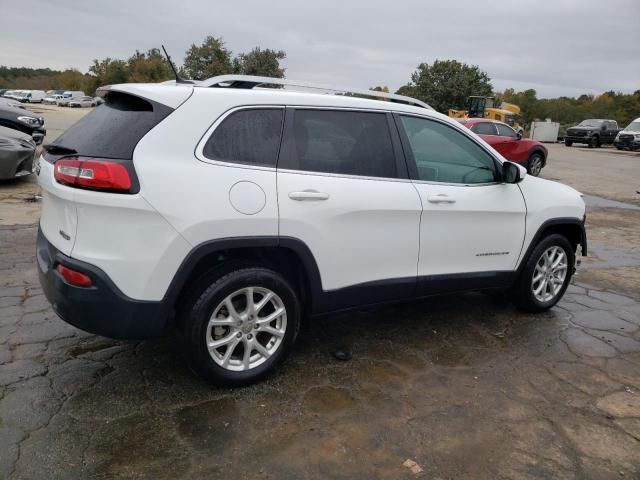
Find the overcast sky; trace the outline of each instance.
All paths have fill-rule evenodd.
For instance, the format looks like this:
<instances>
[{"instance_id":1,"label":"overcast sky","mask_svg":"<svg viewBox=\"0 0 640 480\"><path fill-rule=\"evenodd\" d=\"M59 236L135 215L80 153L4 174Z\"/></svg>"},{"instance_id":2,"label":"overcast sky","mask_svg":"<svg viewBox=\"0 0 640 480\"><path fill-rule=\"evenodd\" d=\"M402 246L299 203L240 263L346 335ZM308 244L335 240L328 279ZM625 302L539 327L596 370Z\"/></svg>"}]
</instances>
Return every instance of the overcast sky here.
<instances>
[{"instance_id":1,"label":"overcast sky","mask_svg":"<svg viewBox=\"0 0 640 480\"><path fill-rule=\"evenodd\" d=\"M108 0L101 2L81 0L22 0L5 3L2 8L0 34L0 65L60 68L72 67L86 72L93 58L127 58L137 49L142 51L165 44L173 58L182 62L185 50L193 43L200 43L207 34L222 38L235 54L258 46L285 50L288 56L284 63L288 78L365 88L377 85L387 85L394 90L407 82L418 64L439 59L455 59L479 66L488 73L495 88L536 89L539 97L571 96L612 90L630 92L640 89L640 0L576 0L512 1L454 0L433 2L425 0L366 1L324 0L313 2L303 0L235 1L197 0Z\"/></svg>"}]
</instances>

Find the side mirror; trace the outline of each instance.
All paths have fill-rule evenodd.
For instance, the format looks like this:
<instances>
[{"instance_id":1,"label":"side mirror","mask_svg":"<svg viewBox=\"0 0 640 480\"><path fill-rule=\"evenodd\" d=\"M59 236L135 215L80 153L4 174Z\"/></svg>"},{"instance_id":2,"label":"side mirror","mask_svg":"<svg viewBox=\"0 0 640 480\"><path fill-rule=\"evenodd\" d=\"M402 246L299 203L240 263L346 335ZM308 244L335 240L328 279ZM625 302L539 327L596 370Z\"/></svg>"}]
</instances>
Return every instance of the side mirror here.
<instances>
[{"instance_id":1,"label":"side mirror","mask_svg":"<svg viewBox=\"0 0 640 480\"><path fill-rule=\"evenodd\" d=\"M601 131L605 131L607 128L607 127L604 123L601 127Z\"/></svg>"},{"instance_id":2,"label":"side mirror","mask_svg":"<svg viewBox=\"0 0 640 480\"><path fill-rule=\"evenodd\" d=\"M516 136L518 140L521 140L522 138L522 132L517 132L517 135Z\"/></svg>"},{"instance_id":3,"label":"side mirror","mask_svg":"<svg viewBox=\"0 0 640 480\"><path fill-rule=\"evenodd\" d=\"M513 184L519 183L526 175L526 169L515 163L509 161L505 161L502 166L502 178L504 183Z\"/></svg>"}]
</instances>

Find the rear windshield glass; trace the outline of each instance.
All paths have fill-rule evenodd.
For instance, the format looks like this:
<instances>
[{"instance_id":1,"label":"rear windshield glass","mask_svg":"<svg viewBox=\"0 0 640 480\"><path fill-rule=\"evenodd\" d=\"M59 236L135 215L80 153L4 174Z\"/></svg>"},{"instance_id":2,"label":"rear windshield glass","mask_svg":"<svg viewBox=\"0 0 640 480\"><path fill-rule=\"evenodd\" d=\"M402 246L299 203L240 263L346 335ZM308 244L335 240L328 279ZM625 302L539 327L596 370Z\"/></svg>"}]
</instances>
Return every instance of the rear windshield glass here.
<instances>
[{"instance_id":1,"label":"rear windshield glass","mask_svg":"<svg viewBox=\"0 0 640 480\"><path fill-rule=\"evenodd\" d=\"M76 151L78 155L104 158L127 159L132 159L134 149L143 136L174 110L165 105L128 94L113 91L106 94L104 104L96 108L72 126L53 142L52 145Z\"/></svg>"}]
</instances>

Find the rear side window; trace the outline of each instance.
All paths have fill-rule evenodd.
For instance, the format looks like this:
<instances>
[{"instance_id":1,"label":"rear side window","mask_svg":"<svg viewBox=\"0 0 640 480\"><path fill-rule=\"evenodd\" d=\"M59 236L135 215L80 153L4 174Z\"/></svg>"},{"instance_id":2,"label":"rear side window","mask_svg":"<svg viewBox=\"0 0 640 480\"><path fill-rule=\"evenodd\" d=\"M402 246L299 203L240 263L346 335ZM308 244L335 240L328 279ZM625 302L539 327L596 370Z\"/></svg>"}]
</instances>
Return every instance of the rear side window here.
<instances>
[{"instance_id":1,"label":"rear side window","mask_svg":"<svg viewBox=\"0 0 640 480\"><path fill-rule=\"evenodd\" d=\"M471 131L479 135L496 135L496 130L493 124L489 122L480 122L482 123L477 123L472 126Z\"/></svg>"},{"instance_id":2,"label":"rear side window","mask_svg":"<svg viewBox=\"0 0 640 480\"><path fill-rule=\"evenodd\" d=\"M55 140L52 145L76 151L78 155L103 158L126 159L132 159L134 150L139 141L154 127L170 114L174 110L165 105L121 92L111 91L105 95L105 103L86 115Z\"/></svg>"},{"instance_id":3,"label":"rear side window","mask_svg":"<svg viewBox=\"0 0 640 480\"><path fill-rule=\"evenodd\" d=\"M208 159L253 165L275 167L279 150L284 113L282 108L239 110L229 115L215 130L204 146L203 153Z\"/></svg>"},{"instance_id":4,"label":"rear side window","mask_svg":"<svg viewBox=\"0 0 640 480\"><path fill-rule=\"evenodd\" d=\"M284 168L325 173L393 178L397 176L394 152L386 113L320 110L301 110L294 111L293 129L289 130L293 135L293 147L286 161L289 165L280 165Z\"/></svg>"}]
</instances>

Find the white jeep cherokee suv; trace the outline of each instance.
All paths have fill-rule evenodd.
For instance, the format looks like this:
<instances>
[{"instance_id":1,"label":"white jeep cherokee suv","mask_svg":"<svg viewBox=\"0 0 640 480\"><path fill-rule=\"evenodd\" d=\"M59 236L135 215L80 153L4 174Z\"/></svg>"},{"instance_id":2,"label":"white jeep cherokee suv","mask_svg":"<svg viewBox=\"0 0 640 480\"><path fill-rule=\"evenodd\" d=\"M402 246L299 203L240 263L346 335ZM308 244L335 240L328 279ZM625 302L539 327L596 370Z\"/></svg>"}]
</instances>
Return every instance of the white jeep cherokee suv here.
<instances>
[{"instance_id":1,"label":"white jeep cherokee suv","mask_svg":"<svg viewBox=\"0 0 640 480\"><path fill-rule=\"evenodd\" d=\"M247 384L271 371L295 342L302 318L367 304L391 302L462 290L506 289L521 308L536 312L547 310L560 300L572 276L578 245L586 256L585 206L578 192L566 186L526 175L525 169L506 161L471 131L415 99L376 92L292 92L293 81L255 77L223 76L192 84L124 84L110 87L103 105L87 115L47 147L37 167L44 198L37 244L37 263L44 292L62 319L84 330L115 338L149 338L176 329L190 366L209 381L231 385Z\"/></svg>"}]
</instances>

